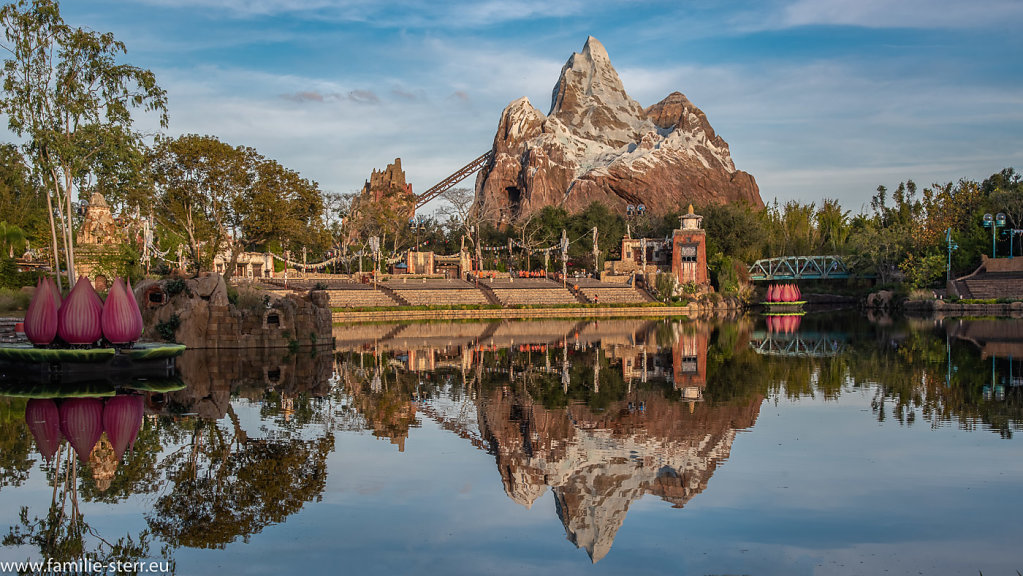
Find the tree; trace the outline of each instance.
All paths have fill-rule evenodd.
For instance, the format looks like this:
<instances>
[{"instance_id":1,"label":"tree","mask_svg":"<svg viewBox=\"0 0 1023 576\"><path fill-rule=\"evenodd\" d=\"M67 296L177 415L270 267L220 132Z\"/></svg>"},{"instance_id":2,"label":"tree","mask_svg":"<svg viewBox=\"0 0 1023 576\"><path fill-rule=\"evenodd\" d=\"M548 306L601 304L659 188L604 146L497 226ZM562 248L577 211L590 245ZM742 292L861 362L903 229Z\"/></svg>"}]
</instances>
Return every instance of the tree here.
<instances>
[{"instance_id":1,"label":"tree","mask_svg":"<svg viewBox=\"0 0 1023 576\"><path fill-rule=\"evenodd\" d=\"M185 240L191 261L198 271L209 269L215 256L224 246L229 236L233 209L246 184L245 157L240 151L214 137L190 134L174 139L160 139L153 151L152 164L159 207L157 220L160 224Z\"/></svg>"},{"instance_id":2,"label":"tree","mask_svg":"<svg viewBox=\"0 0 1023 576\"><path fill-rule=\"evenodd\" d=\"M21 153L14 144L1 144L0 149L0 214L7 224L21 229L25 232L26 240L45 245L47 227L45 201L41 192L32 177L29 169L25 164Z\"/></svg>"},{"instance_id":3,"label":"tree","mask_svg":"<svg viewBox=\"0 0 1023 576\"><path fill-rule=\"evenodd\" d=\"M987 194L993 210L1005 213L1010 224L1017 229L1023 228L1023 176L1012 168L1007 168L983 181L980 187L981 192Z\"/></svg>"},{"instance_id":4,"label":"tree","mask_svg":"<svg viewBox=\"0 0 1023 576\"><path fill-rule=\"evenodd\" d=\"M152 155L152 170L158 198L158 221L168 230L184 239L192 261L199 271L209 269L215 257L228 249L231 261L225 272L230 277L243 250L276 246L286 248L289 243L320 249L330 245L323 225L324 201L317 184L246 147L234 147L211 136L191 135L158 141Z\"/></svg>"},{"instance_id":5,"label":"tree","mask_svg":"<svg viewBox=\"0 0 1023 576\"><path fill-rule=\"evenodd\" d=\"M265 158L249 147L244 151L247 176L245 185L235 199L232 214L236 227L232 230L231 261L227 271L227 277L235 269L238 257L244 248L265 247L271 240L284 247L293 242L300 246L315 246L319 248L326 243L324 237L326 233L323 226L324 200L316 182L302 178L298 173L284 167L274 160Z\"/></svg>"},{"instance_id":6,"label":"tree","mask_svg":"<svg viewBox=\"0 0 1023 576\"><path fill-rule=\"evenodd\" d=\"M107 154L118 146L117 139L97 138L97 134L113 130L131 133L133 109L139 108L158 113L162 127L167 125L166 94L156 83L155 75L149 70L117 62L127 48L110 33L100 33L67 25L61 17L58 4L53 0L19 0L0 9L0 18L5 30L5 41L1 46L9 55L3 66L3 97L0 101L0 110L8 116L8 126L12 132L27 139L22 149L48 191L46 196L54 255L59 269L58 229L63 238L69 284L74 280L74 246L72 226L72 194L92 168L97 157Z\"/></svg>"},{"instance_id":7,"label":"tree","mask_svg":"<svg viewBox=\"0 0 1023 576\"><path fill-rule=\"evenodd\" d=\"M832 199L823 200L814 217L821 251L827 254L840 254L845 250L850 231L849 222L849 211L843 211L837 200Z\"/></svg>"},{"instance_id":8,"label":"tree","mask_svg":"<svg viewBox=\"0 0 1023 576\"><path fill-rule=\"evenodd\" d=\"M0 221L0 258L13 258L20 255L24 251L26 242L24 231L16 226L10 225L4 221Z\"/></svg>"},{"instance_id":9,"label":"tree","mask_svg":"<svg viewBox=\"0 0 1023 576\"><path fill-rule=\"evenodd\" d=\"M708 256L712 257L718 254L735 257L744 262L750 263L762 257L765 250L765 241L769 233L765 223L767 215L764 211L754 207L747 202L736 204L712 204L701 208L698 212L704 215L703 227L706 231ZM674 227L679 226L677 217L673 222Z\"/></svg>"},{"instance_id":10,"label":"tree","mask_svg":"<svg viewBox=\"0 0 1023 576\"><path fill-rule=\"evenodd\" d=\"M473 191L467 188L453 188L442 193L440 197L447 203L437 210L438 216L446 218L445 226L453 240L458 241L460 246L464 246L464 241L468 240L470 250L474 252L478 267L482 268L481 233L480 228L487 223L492 212L484 209L476 203Z\"/></svg>"}]
</instances>

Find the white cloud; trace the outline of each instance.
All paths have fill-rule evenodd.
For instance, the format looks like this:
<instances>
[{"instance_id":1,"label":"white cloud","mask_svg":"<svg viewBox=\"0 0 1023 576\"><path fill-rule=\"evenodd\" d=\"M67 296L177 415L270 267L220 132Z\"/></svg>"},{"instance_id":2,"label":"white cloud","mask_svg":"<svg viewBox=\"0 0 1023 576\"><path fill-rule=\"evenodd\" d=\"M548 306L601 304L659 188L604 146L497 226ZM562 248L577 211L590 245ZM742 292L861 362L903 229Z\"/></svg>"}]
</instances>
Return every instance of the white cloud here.
<instances>
[{"instance_id":1,"label":"white cloud","mask_svg":"<svg viewBox=\"0 0 1023 576\"><path fill-rule=\"evenodd\" d=\"M730 145L736 166L755 175L763 198L818 200L825 197L837 198L849 209L858 210L880 184L891 185L910 178L922 184L952 181L965 177L978 180L1023 160L1017 134L1023 127L1023 97L1014 86L964 85L940 76L905 74L899 65L880 63L862 66L841 61L823 60L802 64L700 66L619 69L627 91L647 107L674 90L682 91L705 112L712 126Z\"/></svg>"},{"instance_id":2,"label":"white cloud","mask_svg":"<svg viewBox=\"0 0 1023 576\"><path fill-rule=\"evenodd\" d=\"M466 0L447 2L423 2L412 0L385 2L368 0L144 0L147 4L168 8L201 9L213 14L224 14L236 18L270 17L284 15L295 15L307 18L331 21L360 22L379 27L394 28L416 27L449 28L489 27L503 23L541 18L559 18L583 13L603 2L583 2L579 0L565 0L553 3L545 0L494 0L478 1Z\"/></svg>"},{"instance_id":3,"label":"white cloud","mask_svg":"<svg viewBox=\"0 0 1023 576\"><path fill-rule=\"evenodd\" d=\"M784 7L777 16L776 24L783 27L813 25L848 25L875 28L976 28L988 26L1000 26L1023 18L1023 4L1016 0L976 0L969 2L958 0L902 0L895 2L887 0L797 0Z\"/></svg>"}]
</instances>

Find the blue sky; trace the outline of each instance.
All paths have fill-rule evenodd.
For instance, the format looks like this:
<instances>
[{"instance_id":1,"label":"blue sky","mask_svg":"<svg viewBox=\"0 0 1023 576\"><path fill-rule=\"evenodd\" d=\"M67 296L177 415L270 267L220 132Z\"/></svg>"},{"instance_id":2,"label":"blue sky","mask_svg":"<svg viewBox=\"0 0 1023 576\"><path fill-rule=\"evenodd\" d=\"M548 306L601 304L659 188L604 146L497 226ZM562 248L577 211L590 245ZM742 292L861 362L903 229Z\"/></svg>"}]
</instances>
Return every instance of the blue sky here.
<instances>
[{"instance_id":1,"label":"blue sky","mask_svg":"<svg viewBox=\"0 0 1023 576\"><path fill-rule=\"evenodd\" d=\"M860 212L877 186L914 178L921 185L967 178L979 180L1009 165L1023 169L1023 39L1018 33L1023 7L1017 0L858 0L672 1L536 0L431 2L356 0L73 0L61 4L66 22L112 33L128 45L127 62L153 70L169 94L170 134L209 133L231 144L251 146L334 192L356 192L372 171L399 157L415 190L422 191L491 147L502 108L523 95L545 113L562 65L592 34L604 44L630 95L646 107L677 90L688 95L730 145L736 166L755 175L765 201L839 199L845 208ZM140 118L139 127L155 130L155 119Z\"/></svg>"}]
</instances>

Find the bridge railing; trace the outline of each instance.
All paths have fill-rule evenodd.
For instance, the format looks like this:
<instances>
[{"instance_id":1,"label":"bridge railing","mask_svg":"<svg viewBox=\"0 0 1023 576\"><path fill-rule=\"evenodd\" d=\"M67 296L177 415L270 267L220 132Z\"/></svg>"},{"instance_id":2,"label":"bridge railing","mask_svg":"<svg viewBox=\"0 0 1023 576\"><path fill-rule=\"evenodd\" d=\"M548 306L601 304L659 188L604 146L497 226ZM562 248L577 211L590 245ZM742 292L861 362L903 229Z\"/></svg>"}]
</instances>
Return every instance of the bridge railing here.
<instances>
[{"instance_id":1,"label":"bridge railing","mask_svg":"<svg viewBox=\"0 0 1023 576\"><path fill-rule=\"evenodd\" d=\"M833 255L823 256L795 256L761 259L752 264L749 269L750 279L756 281L815 279L835 279L848 278L852 276L847 265L841 256Z\"/></svg>"}]
</instances>

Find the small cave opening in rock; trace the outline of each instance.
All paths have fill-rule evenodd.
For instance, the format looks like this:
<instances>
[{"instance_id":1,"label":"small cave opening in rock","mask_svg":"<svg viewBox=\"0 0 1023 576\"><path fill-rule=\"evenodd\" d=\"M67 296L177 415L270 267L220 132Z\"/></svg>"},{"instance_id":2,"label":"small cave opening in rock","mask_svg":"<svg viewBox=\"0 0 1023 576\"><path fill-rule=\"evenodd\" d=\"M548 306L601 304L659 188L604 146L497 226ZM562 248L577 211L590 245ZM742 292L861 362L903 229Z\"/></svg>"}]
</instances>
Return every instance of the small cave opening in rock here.
<instances>
[{"instance_id":1,"label":"small cave opening in rock","mask_svg":"<svg viewBox=\"0 0 1023 576\"><path fill-rule=\"evenodd\" d=\"M275 326L280 327L280 318L278 314L268 314L266 320L267 326Z\"/></svg>"},{"instance_id":2,"label":"small cave opening in rock","mask_svg":"<svg viewBox=\"0 0 1023 576\"><path fill-rule=\"evenodd\" d=\"M274 369L268 369L266 376L267 380L274 383L279 382L281 378L281 368L276 368Z\"/></svg>"},{"instance_id":3,"label":"small cave opening in rock","mask_svg":"<svg viewBox=\"0 0 1023 576\"><path fill-rule=\"evenodd\" d=\"M143 297L149 307L156 307L161 306L167 303L168 299L167 293L157 288L148 290Z\"/></svg>"},{"instance_id":4,"label":"small cave opening in rock","mask_svg":"<svg viewBox=\"0 0 1023 576\"><path fill-rule=\"evenodd\" d=\"M510 186L505 189L507 195L509 207L512 213L518 213L520 208L522 192L521 189L516 186Z\"/></svg>"}]
</instances>

